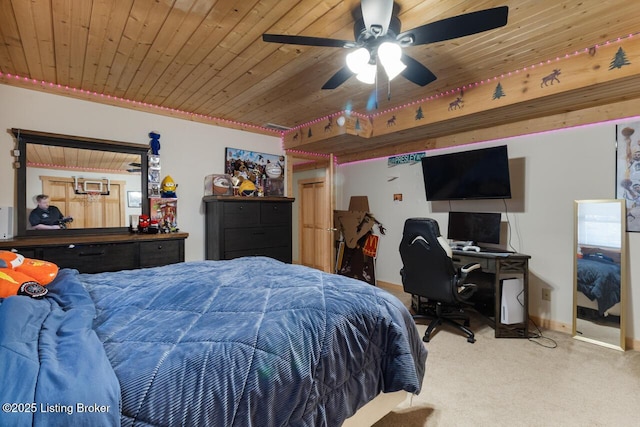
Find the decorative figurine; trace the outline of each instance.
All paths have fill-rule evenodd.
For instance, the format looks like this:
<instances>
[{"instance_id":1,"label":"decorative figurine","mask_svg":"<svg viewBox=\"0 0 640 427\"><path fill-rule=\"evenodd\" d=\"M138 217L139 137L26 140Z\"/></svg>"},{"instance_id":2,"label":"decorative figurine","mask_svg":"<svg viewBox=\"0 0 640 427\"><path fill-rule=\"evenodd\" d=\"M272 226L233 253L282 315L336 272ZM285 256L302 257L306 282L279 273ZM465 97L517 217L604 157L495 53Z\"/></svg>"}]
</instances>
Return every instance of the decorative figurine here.
<instances>
[{"instance_id":1,"label":"decorative figurine","mask_svg":"<svg viewBox=\"0 0 640 427\"><path fill-rule=\"evenodd\" d=\"M176 198L177 196L175 190L177 189L177 185L174 181L171 176L167 175L162 181L161 186L161 197L166 198Z\"/></svg>"},{"instance_id":2,"label":"decorative figurine","mask_svg":"<svg viewBox=\"0 0 640 427\"><path fill-rule=\"evenodd\" d=\"M148 135L151 139L150 143L151 153L153 155L159 155L159 151L161 146L160 143L160 134L153 131L148 134Z\"/></svg>"}]
</instances>

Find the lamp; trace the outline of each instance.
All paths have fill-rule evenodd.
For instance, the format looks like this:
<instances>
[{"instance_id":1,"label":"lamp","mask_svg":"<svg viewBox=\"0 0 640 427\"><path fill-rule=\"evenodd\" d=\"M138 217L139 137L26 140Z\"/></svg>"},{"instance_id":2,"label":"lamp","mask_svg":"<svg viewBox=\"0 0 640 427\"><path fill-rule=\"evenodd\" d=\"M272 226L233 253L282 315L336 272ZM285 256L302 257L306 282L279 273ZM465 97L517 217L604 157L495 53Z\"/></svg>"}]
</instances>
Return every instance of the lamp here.
<instances>
[{"instance_id":1,"label":"lamp","mask_svg":"<svg viewBox=\"0 0 640 427\"><path fill-rule=\"evenodd\" d=\"M362 47L350 53L346 57L346 62L349 69L357 75L357 79L364 83L369 84L375 83L376 73L377 69L375 64L370 63L371 59L371 52L366 48ZM377 49L377 55L390 81L401 73L407 66L401 61L402 53L401 47L398 44L389 42L383 42Z\"/></svg>"},{"instance_id":2,"label":"lamp","mask_svg":"<svg viewBox=\"0 0 640 427\"><path fill-rule=\"evenodd\" d=\"M356 78L360 81L367 84L374 84L375 82L377 69L375 64L371 64L367 63L361 70L357 75Z\"/></svg>"},{"instance_id":3,"label":"lamp","mask_svg":"<svg viewBox=\"0 0 640 427\"><path fill-rule=\"evenodd\" d=\"M357 79L366 84L372 84L375 82L376 68L375 64L370 64L371 55L368 49L364 48L359 48L346 56L347 67L357 75Z\"/></svg>"},{"instance_id":4,"label":"lamp","mask_svg":"<svg viewBox=\"0 0 640 427\"><path fill-rule=\"evenodd\" d=\"M401 73L407 66L401 61L402 51L399 45L391 42L383 42L378 48L378 56L390 81L391 80Z\"/></svg>"},{"instance_id":5,"label":"lamp","mask_svg":"<svg viewBox=\"0 0 640 427\"><path fill-rule=\"evenodd\" d=\"M370 54L368 50L364 47L356 50L350 53L346 57L346 63L350 70L356 74L358 74L368 65L370 58Z\"/></svg>"}]
</instances>

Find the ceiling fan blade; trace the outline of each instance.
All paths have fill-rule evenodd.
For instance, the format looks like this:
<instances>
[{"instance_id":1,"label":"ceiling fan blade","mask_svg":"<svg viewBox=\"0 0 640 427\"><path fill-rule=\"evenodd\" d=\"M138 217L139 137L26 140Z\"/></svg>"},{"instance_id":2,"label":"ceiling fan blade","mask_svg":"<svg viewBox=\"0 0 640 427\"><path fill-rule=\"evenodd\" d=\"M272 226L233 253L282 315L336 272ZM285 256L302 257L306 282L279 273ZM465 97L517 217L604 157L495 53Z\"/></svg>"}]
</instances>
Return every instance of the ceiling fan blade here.
<instances>
[{"instance_id":1,"label":"ceiling fan blade","mask_svg":"<svg viewBox=\"0 0 640 427\"><path fill-rule=\"evenodd\" d=\"M419 62L411 57L403 53L402 58L402 62L407 66L401 73L401 75L410 81L420 86L424 86L436 80L437 78L429 69Z\"/></svg>"},{"instance_id":2,"label":"ceiling fan blade","mask_svg":"<svg viewBox=\"0 0 640 427\"><path fill-rule=\"evenodd\" d=\"M379 36L386 34L392 17L394 2L393 0L361 0L361 7L362 15L366 29L374 35Z\"/></svg>"},{"instance_id":3,"label":"ceiling fan blade","mask_svg":"<svg viewBox=\"0 0 640 427\"><path fill-rule=\"evenodd\" d=\"M356 74L350 70L348 66L345 66L337 72L323 85L322 89L334 89L336 88L345 82L351 77Z\"/></svg>"},{"instance_id":4,"label":"ceiling fan blade","mask_svg":"<svg viewBox=\"0 0 640 427\"><path fill-rule=\"evenodd\" d=\"M265 42L286 44L303 45L310 46L333 47L346 48L356 46L353 41L340 40L336 39L313 37L305 36L289 35L267 34L263 34L263 41Z\"/></svg>"},{"instance_id":5,"label":"ceiling fan blade","mask_svg":"<svg viewBox=\"0 0 640 427\"><path fill-rule=\"evenodd\" d=\"M508 6L499 7L478 11L456 16L427 24L401 33L397 36L397 40L404 45L419 45L443 41L474 34L504 26L507 22L508 12Z\"/></svg>"}]
</instances>

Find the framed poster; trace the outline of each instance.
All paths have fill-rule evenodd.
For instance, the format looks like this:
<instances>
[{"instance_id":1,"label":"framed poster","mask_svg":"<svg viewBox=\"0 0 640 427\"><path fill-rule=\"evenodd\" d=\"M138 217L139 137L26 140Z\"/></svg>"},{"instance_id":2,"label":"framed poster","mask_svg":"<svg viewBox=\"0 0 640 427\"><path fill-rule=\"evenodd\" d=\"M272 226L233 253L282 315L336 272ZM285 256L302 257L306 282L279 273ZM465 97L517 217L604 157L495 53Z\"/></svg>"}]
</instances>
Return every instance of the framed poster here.
<instances>
[{"instance_id":1,"label":"framed poster","mask_svg":"<svg viewBox=\"0 0 640 427\"><path fill-rule=\"evenodd\" d=\"M141 192L139 191L128 191L127 193L127 197L128 207L133 208L140 208L142 205L142 199Z\"/></svg>"},{"instance_id":2,"label":"framed poster","mask_svg":"<svg viewBox=\"0 0 640 427\"><path fill-rule=\"evenodd\" d=\"M252 174L256 179L269 178L284 178L285 172L285 157L281 155L277 155L250 151L242 149L230 148L227 147L225 154L225 173L233 177L251 178Z\"/></svg>"},{"instance_id":3,"label":"framed poster","mask_svg":"<svg viewBox=\"0 0 640 427\"><path fill-rule=\"evenodd\" d=\"M620 124L616 126L616 139L617 143L616 158L616 199L625 199L626 205L626 231L633 232L640 232L640 121L630 123Z\"/></svg>"}]
</instances>

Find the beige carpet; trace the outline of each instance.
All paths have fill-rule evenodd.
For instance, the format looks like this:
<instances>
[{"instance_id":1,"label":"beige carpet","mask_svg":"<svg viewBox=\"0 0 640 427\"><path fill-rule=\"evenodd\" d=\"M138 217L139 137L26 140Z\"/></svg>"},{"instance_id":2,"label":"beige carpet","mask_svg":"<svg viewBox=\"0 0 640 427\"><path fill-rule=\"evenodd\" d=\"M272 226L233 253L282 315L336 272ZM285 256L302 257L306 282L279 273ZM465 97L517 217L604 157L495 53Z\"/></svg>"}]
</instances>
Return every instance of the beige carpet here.
<instances>
[{"instance_id":1,"label":"beige carpet","mask_svg":"<svg viewBox=\"0 0 640 427\"><path fill-rule=\"evenodd\" d=\"M400 407L376 423L374 427L461 426L640 426L640 352L634 351L623 352L576 340L566 334L552 331L543 331L544 338L530 340L494 338L494 330L475 317L470 325L476 334L476 342L471 344L457 331L446 326L433 335L430 343L424 343L429 352L422 392L418 395L406 400ZM421 335L426 329L426 325L417 325Z\"/></svg>"}]
</instances>

